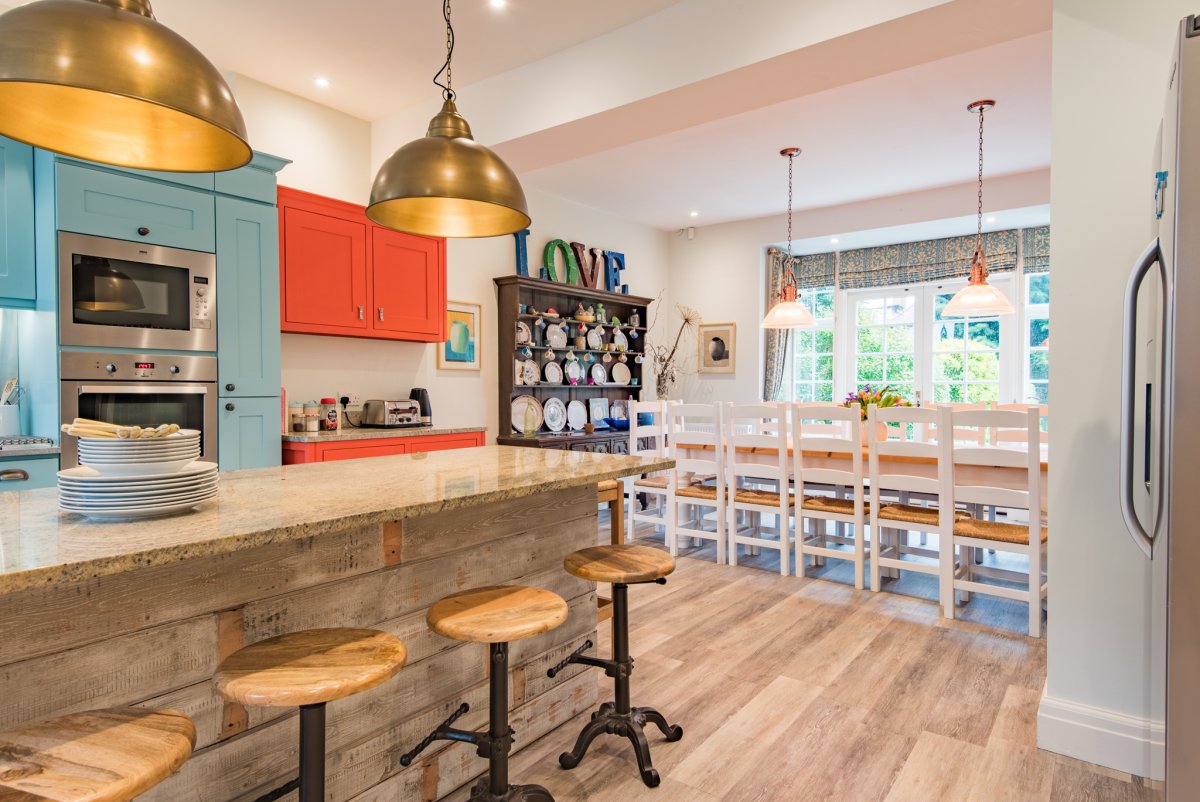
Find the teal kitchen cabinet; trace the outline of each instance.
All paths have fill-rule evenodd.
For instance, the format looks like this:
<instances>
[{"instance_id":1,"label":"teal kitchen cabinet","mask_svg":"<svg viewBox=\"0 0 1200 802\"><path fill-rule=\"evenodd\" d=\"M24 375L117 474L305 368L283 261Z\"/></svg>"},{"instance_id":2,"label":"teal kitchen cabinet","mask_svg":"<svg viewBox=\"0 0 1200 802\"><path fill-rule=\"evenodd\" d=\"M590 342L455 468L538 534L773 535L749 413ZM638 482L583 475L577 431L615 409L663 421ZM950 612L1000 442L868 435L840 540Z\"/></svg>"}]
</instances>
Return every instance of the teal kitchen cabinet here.
<instances>
[{"instance_id":1,"label":"teal kitchen cabinet","mask_svg":"<svg viewBox=\"0 0 1200 802\"><path fill-rule=\"evenodd\" d=\"M31 146L0 137L0 306L31 308L36 298L34 199L33 178L33 150Z\"/></svg>"},{"instance_id":2,"label":"teal kitchen cabinet","mask_svg":"<svg viewBox=\"0 0 1200 802\"><path fill-rule=\"evenodd\" d=\"M57 164L57 226L59 230L212 253L215 249L215 198L211 192L195 190L65 162Z\"/></svg>"},{"instance_id":3,"label":"teal kitchen cabinet","mask_svg":"<svg viewBox=\"0 0 1200 802\"><path fill-rule=\"evenodd\" d=\"M280 313L278 213L274 206L219 196L216 200L217 222L218 373L219 395L233 397L256 397L279 396L281 387L280 353L281 349Z\"/></svg>"},{"instance_id":4,"label":"teal kitchen cabinet","mask_svg":"<svg viewBox=\"0 0 1200 802\"><path fill-rule=\"evenodd\" d=\"M52 487L56 485L57 472L59 468L59 460L57 455L52 454L42 456L28 457L0 458L0 492L7 492Z\"/></svg>"},{"instance_id":5,"label":"teal kitchen cabinet","mask_svg":"<svg viewBox=\"0 0 1200 802\"><path fill-rule=\"evenodd\" d=\"M280 466L282 457L281 420L281 402L279 396L265 398L221 398L219 402L219 435L218 462L222 470L238 470L254 468Z\"/></svg>"}]
</instances>

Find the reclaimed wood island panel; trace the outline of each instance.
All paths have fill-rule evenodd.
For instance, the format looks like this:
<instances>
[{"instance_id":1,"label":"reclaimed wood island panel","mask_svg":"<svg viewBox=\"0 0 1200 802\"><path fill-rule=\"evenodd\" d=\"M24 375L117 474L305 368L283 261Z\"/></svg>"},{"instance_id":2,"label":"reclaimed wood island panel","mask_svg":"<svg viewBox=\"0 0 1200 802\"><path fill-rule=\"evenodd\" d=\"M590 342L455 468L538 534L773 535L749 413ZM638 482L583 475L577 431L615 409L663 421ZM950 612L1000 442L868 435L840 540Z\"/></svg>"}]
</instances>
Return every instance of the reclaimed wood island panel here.
<instances>
[{"instance_id":1,"label":"reclaimed wood island panel","mask_svg":"<svg viewBox=\"0 0 1200 802\"><path fill-rule=\"evenodd\" d=\"M487 717L486 649L437 636L425 625L427 607L447 593L473 587L517 582L551 588L569 602L568 621L552 632L511 645L511 707L517 750L597 702L597 674L575 665L549 680L545 672L595 631L595 586L563 571L565 554L597 542L597 482L667 468L670 460L495 446L221 474L220 496L190 515L129 523L98 523L58 511L56 490L0 494L0 729L72 711L127 704L183 710L197 723L197 751L178 773L141 799L216 802L252 800L295 774L299 721L295 709L247 708L220 699L210 679L221 659L244 645L280 634L315 627L370 626L394 633L408 645L409 663L396 677L375 689L330 704L328 715L328 800L436 800L467 783L487 767L467 744L428 750L408 769L398 759L465 700L472 708L457 726L482 729Z\"/></svg>"}]
</instances>

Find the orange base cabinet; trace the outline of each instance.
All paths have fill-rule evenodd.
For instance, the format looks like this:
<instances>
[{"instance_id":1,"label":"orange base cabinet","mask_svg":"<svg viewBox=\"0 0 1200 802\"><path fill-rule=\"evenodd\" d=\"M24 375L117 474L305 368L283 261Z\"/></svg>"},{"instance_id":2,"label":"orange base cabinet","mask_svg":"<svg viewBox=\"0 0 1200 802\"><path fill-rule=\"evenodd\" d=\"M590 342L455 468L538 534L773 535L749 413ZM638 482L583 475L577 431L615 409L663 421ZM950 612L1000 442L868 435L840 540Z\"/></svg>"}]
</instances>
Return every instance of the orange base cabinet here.
<instances>
[{"instance_id":1,"label":"orange base cabinet","mask_svg":"<svg viewBox=\"0 0 1200 802\"><path fill-rule=\"evenodd\" d=\"M417 435L391 438L383 437L374 439L308 443L300 442L283 442L283 464L287 465L416 453L483 446L485 442L483 431L421 436Z\"/></svg>"},{"instance_id":2,"label":"orange base cabinet","mask_svg":"<svg viewBox=\"0 0 1200 802\"><path fill-rule=\"evenodd\" d=\"M287 332L440 343L445 339L446 298L446 240L401 233L375 225L365 216L365 207L281 186L278 191L281 287L281 330Z\"/></svg>"}]
</instances>

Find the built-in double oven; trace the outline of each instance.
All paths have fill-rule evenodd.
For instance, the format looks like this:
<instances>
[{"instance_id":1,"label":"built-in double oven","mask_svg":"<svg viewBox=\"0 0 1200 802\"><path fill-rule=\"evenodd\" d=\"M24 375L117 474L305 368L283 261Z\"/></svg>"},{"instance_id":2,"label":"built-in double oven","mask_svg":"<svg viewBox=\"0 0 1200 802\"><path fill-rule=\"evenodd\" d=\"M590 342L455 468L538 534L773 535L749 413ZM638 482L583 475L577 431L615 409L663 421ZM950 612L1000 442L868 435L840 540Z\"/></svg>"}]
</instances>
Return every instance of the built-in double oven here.
<instances>
[{"instance_id":1,"label":"built-in double oven","mask_svg":"<svg viewBox=\"0 0 1200 802\"><path fill-rule=\"evenodd\" d=\"M142 426L172 423L202 431L202 456L215 462L217 455L216 269L213 254L63 232L59 234L59 316L61 415L65 424L79 417ZM78 465L74 438L62 438L62 468Z\"/></svg>"}]
</instances>

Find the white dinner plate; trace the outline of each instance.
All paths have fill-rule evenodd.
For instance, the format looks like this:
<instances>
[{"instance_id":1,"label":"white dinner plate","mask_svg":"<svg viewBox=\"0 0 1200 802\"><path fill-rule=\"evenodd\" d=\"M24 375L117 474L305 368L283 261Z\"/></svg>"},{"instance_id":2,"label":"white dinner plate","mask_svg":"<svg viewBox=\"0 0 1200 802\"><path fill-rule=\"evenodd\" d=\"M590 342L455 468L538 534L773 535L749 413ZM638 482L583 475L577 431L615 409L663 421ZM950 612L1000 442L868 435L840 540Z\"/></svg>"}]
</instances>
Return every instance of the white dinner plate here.
<instances>
[{"instance_id":1,"label":"white dinner plate","mask_svg":"<svg viewBox=\"0 0 1200 802\"><path fill-rule=\"evenodd\" d=\"M132 498L154 498L158 497L192 493L215 488L218 484L216 478L188 485L180 485L163 488L129 488L119 485L110 486L113 490L99 490L63 487L59 489L60 498L70 498L78 500L108 499L121 500L127 497Z\"/></svg>"},{"instance_id":2,"label":"white dinner plate","mask_svg":"<svg viewBox=\"0 0 1200 802\"><path fill-rule=\"evenodd\" d=\"M518 321L516 324L516 344L531 344L533 341L531 331L527 323L523 321Z\"/></svg>"},{"instance_id":3,"label":"white dinner plate","mask_svg":"<svg viewBox=\"0 0 1200 802\"><path fill-rule=\"evenodd\" d=\"M524 424L527 407L532 406L536 419L535 430L541 428L544 420L544 412L541 404L532 395L521 395L511 401L511 426L515 432L524 432Z\"/></svg>"},{"instance_id":4,"label":"white dinner plate","mask_svg":"<svg viewBox=\"0 0 1200 802\"><path fill-rule=\"evenodd\" d=\"M568 380L573 379L578 383L582 382L584 374L584 369L579 360L567 360L564 364L564 368L565 374Z\"/></svg>"},{"instance_id":5,"label":"white dinner plate","mask_svg":"<svg viewBox=\"0 0 1200 802\"><path fill-rule=\"evenodd\" d=\"M604 365L598 362L592 366L590 374L593 381L596 385L601 385L607 383L607 371Z\"/></svg>"},{"instance_id":6,"label":"white dinner plate","mask_svg":"<svg viewBox=\"0 0 1200 802\"><path fill-rule=\"evenodd\" d=\"M180 436L181 433L161 438L127 439L115 438L93 438L83 437L79 438L79 447L84 449L105 450L121 450L151 448L160 448L193 444L199 441L200 433L196 430L188 430L188 434Z\"/></svg>"},{"instance_id":7,"label":"white dinner plate","mask_svg":"<svg viewBox=\"0 0 1200 802\"><path fill-rule=\"evenodd\" d=\"M547 427L550 431L557 432L562 431L567 422L567 413L566 408L561 399L552 397L544 403L545 422Z\"/></svg>"},{"instance_id":8,"label":"white dinner plate","mask_svg":"<svg viewBox=\"0 0 1200 802\"><path fill-rule=\"evenodd\" d=\"M218 466L214 463L196 461L184 468L169 475L153 472L136 475L115 476L102 474L90 467L82 466L58 471L59 480L81 484L125 482L140 480L155 481L166 479L179 479L194 475L199 475L216 471Z\"/></svg>"},{"instance_id":9,"label":"white dinner plate","mask_svg":"<svg viewBox=\"0 0 1200 802\"><path fill-rule=\"evenodd\" d=\"M130 462L100 463L88 461L85 465L108 477L148 476L153 475L167 475L174 474L186 468L196 460L190 456L173 460L158 462Z\"/></svg>"},{"instance_id":10,"label":"white dinner plate","mask_svg":"<svg viewBox=\"0 0 1200 802\"><path fill-rule=\"evenodd\" d=\"M537 385L540 380L540 371L536 363L531 359L527 359L522 364L522 378L524 384L530 386Z\"/></svg>"},{"instance_id":11,"label":"white dinner plate","mask_svg":"<svg viewBox=\"0 0 1200 802\"><path fill-rule=\"evenodd\" d=\"M624 332L618 329L614 329L613 338L613 346L618 350L628 350L628 340Z\"/></svg>"},{"instance_id":12,"label":"white dinner plate","mask_svg":"<svg viewBox=\"0 0 1200 802\"><path fill-rule=\"evenodd\" d=\"M210 499L162 506L153 506L140 508L114 509L100 508L84 510L70 510L69 512L100 520L126 521L160 517L171 515L190 510Z\"/></svg>"},{"instance_id":13,"label":"white dinner plate","mask_svg":"<svg viewBox=\"0 0 1200 802\"><path fill-rule=\"evenodd\" d=\"M546 383L555 385L559 385L563 384L563 370L561 365L555 361L545 363L543 370Z\"/></svg>"},{"instance_id":14,"label":"white dinner plate","mask_svg":"<svg viewBox=\"0 0 1200 802\"><path fill-rule=\"evenodd\" d=\"M116 484L103 484L75 485L62 482L58 484L59 493L63 492L89 496L119 493L142 492L178 492L200 486L207 486L215 481L215 478L202 477L198 479L194 477L187 479L161 483L150 483L142 481Z\"/></svg>"},{"instance_id":15,"label":"white dinner plate","mask_svg":"<svg viewBox=\"0 0 1200 802\"><path fill-rule=\"evenodd\" d=\"M546 336L547 344L553 348L565 348L567 343L567 333L565 327L559 324L549 325L546 330Z\"/></svg>"},{"instance_id":16,"label":"white dinner plate","mask_svg":"<svg viewBox=\"0 0 1200 802\"><path fill-rule=\"evenodd\" d=\"M612 370L612 381L621 385L628 385L631 379L631 372L627 364L619 362L613 365Z\"/></svg>"},{"instance_id":17,"label":"white dinner plate","mask_svg":"<svg viewBox=\"0 0 1200 802\"><path fill-rule=\"evenodd\" d=\"M583 401L577 399L570 402L567 407L567 422L571 429L577 431L582 430L587 422L587 408Z\"/></svg>"},{"instance_id":18,"label":"white dinner plate","mask_svg":"<svg viewBox=\"0 0 1200 802\"><path fill-rule=\"evenodd\" d=\"M586 340L589 349L596 350L601 350L603 343L603 339L599 329L597 328L593 328L588 331Z\"/></svg>"},{"instance_id":19,"label":"white dinner plate","mask_svg":"<svg viewBox=\"0 0 1200 802\"><path fill-rule=\"evenodd\" d=\"M60 498L59 504L60 508L74 511L92 509L114 509L139 508L170 505L188 502L194 502L217 496L217 487L186 493L180 493L168 496L121 499L88 499L82 500Z\"/></svg>"},{"instance_id":20,"label":"white dinner plate","mask_svg":"<svg viewBox=\"0 0 1200 802\"><path fill-rule=\"evenodd\" d=\"M80 449L78 453L105 459L127 459L150 458L160 456L180 455L200 452L200 443L183 446L148 450L102 450Z\"/></svg>"}]
</instances>

